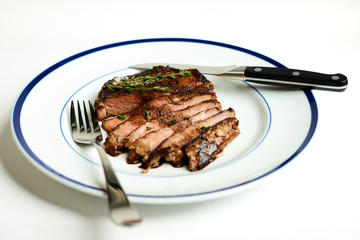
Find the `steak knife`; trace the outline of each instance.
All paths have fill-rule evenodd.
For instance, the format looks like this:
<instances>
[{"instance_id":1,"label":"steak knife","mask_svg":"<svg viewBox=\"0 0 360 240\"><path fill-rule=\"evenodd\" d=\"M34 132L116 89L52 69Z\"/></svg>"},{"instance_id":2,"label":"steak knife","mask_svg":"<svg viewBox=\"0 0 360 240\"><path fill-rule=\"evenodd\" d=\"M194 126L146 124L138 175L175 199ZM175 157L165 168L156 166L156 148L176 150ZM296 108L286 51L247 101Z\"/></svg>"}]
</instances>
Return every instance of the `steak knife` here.
<instances>
[{"instance_id":1,"label":"steak knife","mask_svg":"<svg viewBox=\"0 0 360 240\"><path fill-rule=\"evenodd\" d=\"M302 70L294 69L270 67L254 66L239 66L235 65L221 66L207 66L183 64L161 63L144 63L128 66L132 68L140 70L150 69L156 66L162 65L163 66L168 66L180 69L185 69L194 68L199 70L202 74L215 75L219 76L237 78L244 81L262 84L274 85L288 87L292 87L304 89L317 89L341 92L346 90L348 83L347 77L344 75L339 73L335 74L326 74Z\"/></svg>"}]
</instances>

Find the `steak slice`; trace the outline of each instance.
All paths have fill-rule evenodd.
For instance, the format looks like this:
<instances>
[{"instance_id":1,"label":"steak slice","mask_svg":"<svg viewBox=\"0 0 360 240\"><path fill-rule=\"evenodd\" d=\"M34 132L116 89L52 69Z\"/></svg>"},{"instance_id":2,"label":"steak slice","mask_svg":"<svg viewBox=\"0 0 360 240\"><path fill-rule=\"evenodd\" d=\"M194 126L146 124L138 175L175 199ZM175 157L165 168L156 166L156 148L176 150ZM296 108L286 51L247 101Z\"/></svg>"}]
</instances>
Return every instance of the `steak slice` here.
<instances>
[{"instance_id":1,"label":"steak slice","mask_svg":"<svg viewBox=\"0 0 360 240\"><path fill-rule=\"evenodd\" d=\"M215 160L216 156L222 152L227 145L229 143L236 137L241 133L238 127L239 121L235 118L228 118L212 126L196 138L188 143L184 147L184 151L189 161L189 171L197 171L202 169L206 166L211 162Z\"/></svg>"},{"instance_id":2,"label":"steak slice","mask_svg":"<svg viewBox=\"0 0 360 240\"><path fill-rule=\"evenodd\" d=\"M110 116L129 113L143 103L162 96L197 94L207 94L213 92L213 85L209 80L196 69L181 70L173 68L161 66L157 66L149 70L144 71L140 73L122 78L117 77L105 83L98 95L98 97L95 102L95 107L97 120L100 121Z\"/></svg>"},{"instance_id":3,"label":"steak slice","mask_svg":"<svg viewBox=\"0 0 360 240\"><path fill-rule=\"evenodd\" d=\"M143 159L142 167L144 168L144 172L148 172L150 168L159 165L159 160L163 157L168 162L175 166L180 166L184 165L183 158L184 160L183 146L185 145L200 135L204 130L204 128L210 127L223 120L227 118L235 118L235 114L234 109L230 108L211 117L192 125L182 129L164 140L150 155L149 157Z\"/></svg>"},{"instance_id":4,"label":"steak slice","mask_svg":"<svg viewBox=\"0 0 360 240\"><path fill-rule=\"evenodd\" d=\"M130 114L124 114L126 115L121 115L110 117L102 121L102 128L108 133L112 131L115 127L124 122L130 117Z\"/></svg>"},{"instance_id":5,"label":"steak slice","mask_svg":"<svg viewBox=\"0 0 360 240\"><path fill-rule=\"evenodd\" d=\"M191 95L187 97L185 96L177 97L173 98L173 102L171 103L169 103L163 106L163 108L165 108L172 112L181 110L187 108L187 107L195 105L208 100L216 100L216 94L213 92L209 94L195 95L193 97L192 93Z\"/></svg>"}]
</instances>

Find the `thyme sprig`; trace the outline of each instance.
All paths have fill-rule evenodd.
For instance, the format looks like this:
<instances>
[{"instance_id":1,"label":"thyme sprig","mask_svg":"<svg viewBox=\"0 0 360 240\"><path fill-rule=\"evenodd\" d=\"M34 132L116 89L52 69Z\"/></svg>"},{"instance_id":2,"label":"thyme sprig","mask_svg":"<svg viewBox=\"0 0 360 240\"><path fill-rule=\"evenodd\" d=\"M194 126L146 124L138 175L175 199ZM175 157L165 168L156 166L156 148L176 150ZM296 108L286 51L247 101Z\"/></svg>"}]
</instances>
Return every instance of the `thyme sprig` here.
<instances>
[{"instance_id":1,"label":"thyme sprig","mask_svg":"<svg viewBox=\"0 0 360 240\"><path fill-rule=\"evenodd\" d=\"M170 87L150 86L148 88L148 85L164 79L165 78L170 78L174 79L178 75L182 76L183 77L191 76L192 75L190 71L184 70L182 70L178 73L172 73L165 75L161 73L159 73L153 77L149 75L145 76L129 77L120 78L117 83L113 84L109 84L107 87L109 91L115 92L118 89L124 89L129 92L131 93L135 91L144 92L147 90L164 91L168 91L172 89Z\"/></svg>"}]
</instances>

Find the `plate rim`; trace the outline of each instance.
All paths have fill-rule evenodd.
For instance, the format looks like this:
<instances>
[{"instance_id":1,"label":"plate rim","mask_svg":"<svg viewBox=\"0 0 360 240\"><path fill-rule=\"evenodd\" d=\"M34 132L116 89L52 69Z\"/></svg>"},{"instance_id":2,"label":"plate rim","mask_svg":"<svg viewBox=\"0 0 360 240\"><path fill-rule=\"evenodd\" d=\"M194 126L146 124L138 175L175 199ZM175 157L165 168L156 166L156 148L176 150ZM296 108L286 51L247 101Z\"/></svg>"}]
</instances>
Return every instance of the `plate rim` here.
<instances>
[{"instance_id":1,"label":"plate rim","mask_svg":"<svg viewBox=\"0 0 360 240\"><path fill-rule=\"evenodd\" d=\"M54 175L60 178L63 182L84 192L87 192L94 195L94 190L98 192L104 192L103 189L91 186L67 177L49 166L38 157L36 155L28 145L23 135L20 122L20 119L22 107L31 91L37 84L49 74L64 65L72 61L89 54L108 49L127 45L156 42L179 42L198 43L223 47L245 53L261 59L277 67L286 68L284 65L271 58L257 52L241 47L225 43L207 40L188 38L149 38L145 39L140 39L118 42L100 46L80 52L62 60L49 67L42 72L29 82L19 95L14 105L11 117L11 123L12 131L18 145L25 155L40 166L42 170L50 176ZM255 182L275 172L283 167L293 160L298 155L303 151L310 141L316 130L318 119L318 110L316 101L314 96L310 90L302 90L304 93L309 103L311 118L308 132L303 142L291 156L279 165L263 174L253 179L226 187L206 192L166 196L166 195L161 196L157 195L155 196L147 195L129 194L129 196L138 199L171 199L195 197L204 196L204 195L218 193L232 189Z\"/></svg>"}]
</instances>

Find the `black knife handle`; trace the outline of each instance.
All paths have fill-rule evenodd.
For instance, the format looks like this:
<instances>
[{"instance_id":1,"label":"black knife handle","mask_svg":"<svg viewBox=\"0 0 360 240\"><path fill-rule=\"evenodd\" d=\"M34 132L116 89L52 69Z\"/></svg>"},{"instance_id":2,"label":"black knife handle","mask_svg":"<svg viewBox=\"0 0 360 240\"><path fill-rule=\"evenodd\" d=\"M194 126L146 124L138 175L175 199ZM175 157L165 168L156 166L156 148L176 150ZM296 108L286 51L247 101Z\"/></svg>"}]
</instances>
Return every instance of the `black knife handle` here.
<instances>
[{"instance_id":1,"label":"black knife handle","mask_svg":"<svg viewBox=\"0 0 360 240\"><path fill-rule=\"evenodd\" d=\"M302 88L307 89L318 89L336 91L342 92L346 89L348 84L347 77L342 74L324 74L315 72L293 69L269 67L249 66L245 68L244 73L246 81L258 83L275 85L282 86Z\"/></svg>"}]
</instances>

